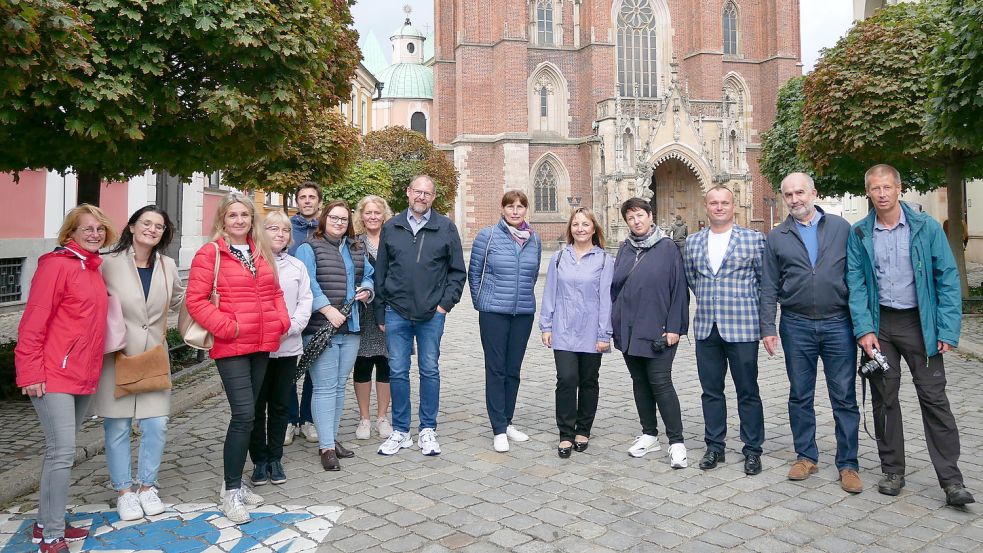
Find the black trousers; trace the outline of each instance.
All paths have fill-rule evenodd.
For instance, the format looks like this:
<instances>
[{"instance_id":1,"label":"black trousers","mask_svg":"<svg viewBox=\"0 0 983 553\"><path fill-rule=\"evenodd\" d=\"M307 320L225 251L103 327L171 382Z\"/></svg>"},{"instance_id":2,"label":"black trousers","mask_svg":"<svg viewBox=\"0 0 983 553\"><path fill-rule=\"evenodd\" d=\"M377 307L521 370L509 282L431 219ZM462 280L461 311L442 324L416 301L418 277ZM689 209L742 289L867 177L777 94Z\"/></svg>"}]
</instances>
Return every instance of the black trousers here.
<instances>
[{"instance_id":1,"label":"black trousers","mask_svg":"<svg viewBox=\"0 0 983 553\"><path fill-rule=\"evenodd\" d=\"M264 352L217 359L216 364L230 405L231 417L223 449L225 490L237 489L241 487L241 480L250 443L250 439L255 418L255 406L261 390L270 354Z\"/></svg>"},{"instance_id":2,"label":"black trousers","mask_svg":"<svg viewBox=\"0 0 983 553\"><path fill-rule=\"evenodd\" d=\"M507 426L512 424L520 381L520 371L534 319L534 315L512 315L484 312L479 312L479 331L484 352L486 383L486 406L494 435L505 433Z\"/></svg>"},{"instance_id":3,"label":"black trousers","mask_svg":"<svg viewBox=\"0 0 983 553\"><path fill-rule=\"evenodd\" d=\"M881 308L878 340L882 352L891 366L889 374L877 373L870 378L874 425L883 473L905 474L905 460L902 410L899 400L901 358L904 359L910 370L920 406L929 455L941 486L963 483L963 477L957 465L960 452L959 432L945 391L946 381L942 354L927 357L917 308L901 311Z\"/></svg>"},{"instance_id":4,"label":"black trousers","mask_svg":"<svg viewBox=\"0 0 983 553\"><path fill-rule=\"evenodd\" d=\"M293 378L295 374L298 356L270 358L255 407L255 417L250 439L249 452L253 464L282 460L283 451L283 439L288 422L288 405L291 393L295 394L296 384Z\"/></svg>"},{"instance_id":5,"label":"black trousers","mask_svg":"<svg viewBox=\"0 0 983 553\"><path fill-rule=\"evenodd\" d=\"M597 409L599 394L598 378L602 355L597 353L573 352L553 350L557 374L555 397L556 418L560 441L568 440L572 442L577 434L589 438Z\"/></svg>"},{"instance_id":6,"label":"black trousers","mask_svg":"<svg viewBox=\"0 0 983 553\"><path fill-rule=\"evenodd\" d=\"M671 379L672 365L678 344L651 358L624 354L624 358L632 379L634 396L643 434L658 436L657 412L661 412L670 444L683 443L681 412L679 401Z\"/></svg>"}]
</instances>

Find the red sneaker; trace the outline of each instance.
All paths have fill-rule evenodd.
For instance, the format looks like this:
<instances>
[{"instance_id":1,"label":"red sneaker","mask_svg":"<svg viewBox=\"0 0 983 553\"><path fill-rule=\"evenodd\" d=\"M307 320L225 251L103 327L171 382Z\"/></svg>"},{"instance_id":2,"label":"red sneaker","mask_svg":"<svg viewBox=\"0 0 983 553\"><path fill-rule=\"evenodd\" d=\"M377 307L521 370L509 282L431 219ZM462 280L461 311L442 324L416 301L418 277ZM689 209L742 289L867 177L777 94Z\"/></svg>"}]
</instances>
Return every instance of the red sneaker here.
<instances>
[{"instance_id":1,"label":"red sneaker","mask_svg":"<svg viewBox=\"0 0 983 553\"><path fill-rule=\"evenodd\" d=\"M64 534L64 539L69 542L72 542L86 539L90 532L86 529L74 527L66 523ZM35 523L33 527L33 535L32 539L33 543L39 543L42 541L43 535L42 529Z\"/></svg>"},{"instance_id":2,"label":"red sneaker","mask_svg":"<svg viewBox=\"0 0 983 553\"><path fill-rule=\"evenodd\" d=\"M56 541L49 543L42 541L39 549L40 553L66 553L70 550L65 539L57 539Z\"/></svg>"}]
</instances>

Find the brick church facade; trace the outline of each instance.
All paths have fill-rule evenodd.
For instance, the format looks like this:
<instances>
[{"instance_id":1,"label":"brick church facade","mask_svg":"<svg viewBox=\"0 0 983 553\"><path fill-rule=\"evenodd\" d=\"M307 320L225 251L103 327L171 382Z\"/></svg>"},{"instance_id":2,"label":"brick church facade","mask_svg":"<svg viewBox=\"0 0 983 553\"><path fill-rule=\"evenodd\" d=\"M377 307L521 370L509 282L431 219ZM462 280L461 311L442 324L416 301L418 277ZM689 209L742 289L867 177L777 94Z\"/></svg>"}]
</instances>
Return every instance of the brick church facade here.
<instances>
[{"instance_id":1,"label":"brick church facade","mask_svg":"<svg viewBox=\"0 0 983 553\"><path fill-rule=\"evenodd\" d=\"M497 220L502 191L521 188L531 199L530 223L549 241L560 237L571 209L579 204L594 209L612 242L628 234L618 211L621 202L634 195L653 199L657 223L666 224L678 213L694 231L703 219L702 196L706 189L720 182L735 190L739 224L762 230L781 219L770 188L758 169L761 133L773 122L777 91L789 78L800 75L799 0L435 0L435 29L433 140L452 155L460 176L456 217L467 241L482 227Z\"/></svg>"}]
</instances>

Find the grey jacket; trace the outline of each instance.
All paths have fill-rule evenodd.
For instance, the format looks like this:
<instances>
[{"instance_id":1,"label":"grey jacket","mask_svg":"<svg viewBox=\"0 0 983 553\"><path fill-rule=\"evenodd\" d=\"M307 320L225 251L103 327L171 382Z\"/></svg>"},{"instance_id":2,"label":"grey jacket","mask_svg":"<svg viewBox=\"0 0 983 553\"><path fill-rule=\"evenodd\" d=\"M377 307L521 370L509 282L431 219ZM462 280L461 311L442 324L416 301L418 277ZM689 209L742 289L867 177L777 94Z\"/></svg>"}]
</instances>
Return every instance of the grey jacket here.
<instances>
[{"instance_id":1,"label":"grey jacket","mask_svg":"<svg viewBox=\"0 0 983 553\"><path fill-rule=\"evenodd\" d=\"M851 225L841 217L823 212L818 229L819 251L815 268L810 262L807 251L791 214L783 222L769 232L764 255L759 312L761 336L776 336L776 304L780 303L783 311L793 313L812 319L818 319L849 315L848 294L846 283L846 247Z\"/></svg>"}]
</instances>

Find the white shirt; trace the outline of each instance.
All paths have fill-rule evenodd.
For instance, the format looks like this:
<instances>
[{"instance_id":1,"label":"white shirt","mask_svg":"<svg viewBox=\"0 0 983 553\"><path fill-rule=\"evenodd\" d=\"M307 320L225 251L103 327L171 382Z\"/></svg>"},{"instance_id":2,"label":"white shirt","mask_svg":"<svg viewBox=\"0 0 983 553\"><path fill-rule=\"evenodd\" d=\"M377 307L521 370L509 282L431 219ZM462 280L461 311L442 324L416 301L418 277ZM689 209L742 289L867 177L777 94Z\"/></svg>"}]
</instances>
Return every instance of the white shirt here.
<instances>
[{"instance_id":1,"label":"white shirt","mask_svg":"<svg viewBox=\"0 0 983 553\"><path fill-rule=\"evenodd\" d=\"M721 233L716 233L711 230L709 233L707 246L708 252L708 257L711 269L715 275L718 272L723 261L732 233L732 227L725 232Z\"/></svg>"}]
</instances>

